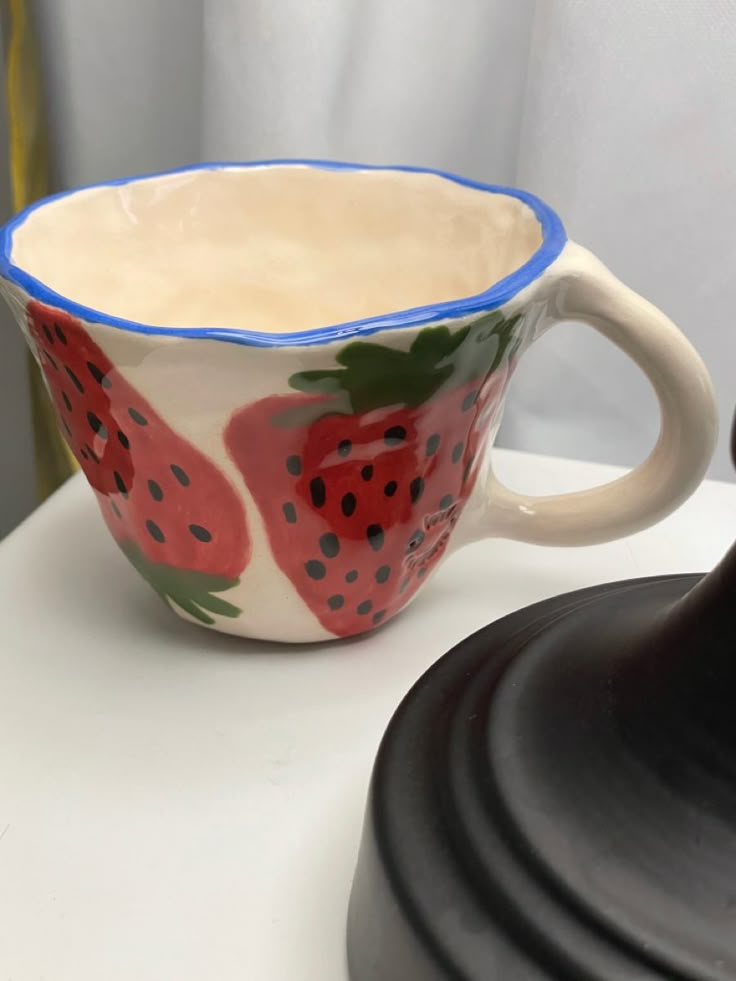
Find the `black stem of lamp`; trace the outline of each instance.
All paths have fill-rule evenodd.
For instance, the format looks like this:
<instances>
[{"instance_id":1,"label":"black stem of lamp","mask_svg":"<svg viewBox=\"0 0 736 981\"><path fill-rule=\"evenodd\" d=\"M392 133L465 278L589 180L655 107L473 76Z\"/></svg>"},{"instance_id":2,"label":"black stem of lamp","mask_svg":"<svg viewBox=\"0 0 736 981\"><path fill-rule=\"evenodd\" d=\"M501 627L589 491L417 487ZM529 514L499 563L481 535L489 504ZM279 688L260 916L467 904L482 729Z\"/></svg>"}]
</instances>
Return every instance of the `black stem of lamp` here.
<instances>
[{"instance_id":1,"label":"black stem of lamp","mask_svg":"<svg viewBox=\"0 0 736 981\"><path fill-rule=\"evenodd\" d=\"M708 576L681 575L615 583L548 600L491 624L447 654L417 684L392 719L376 761L349 914L348 949L352 981L725 981L736 981L736 545ZM736 465L736 419L731 446Z\"/></svg>"}]
</instances>

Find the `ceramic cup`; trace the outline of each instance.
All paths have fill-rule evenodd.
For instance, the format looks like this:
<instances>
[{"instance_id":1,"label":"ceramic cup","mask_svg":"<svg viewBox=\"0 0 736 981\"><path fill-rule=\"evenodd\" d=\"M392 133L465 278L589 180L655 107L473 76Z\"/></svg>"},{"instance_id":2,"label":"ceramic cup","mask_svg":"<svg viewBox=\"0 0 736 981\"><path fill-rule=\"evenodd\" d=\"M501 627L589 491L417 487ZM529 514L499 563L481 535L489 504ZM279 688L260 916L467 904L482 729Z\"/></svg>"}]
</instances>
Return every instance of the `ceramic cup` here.
<instances>
[{"instance_id":1,"label":"ceramic cup","mask_svg":"<svg viewBox=\"0 0 736 981\"><path fill-rule=\"evenodd\" d=\"M354 635L382 625L407 605L451 550L482 537L504 537L550 545L594 543L636 531L673 510L700 482L715 445L716 413L709 377L697 354L664 314L620 283L591 253L567 240L561 221L547 205L529 193L417 168L386 168L307 161L209 165L103 184L50 197L19 214L1 232L0 285L41 367L64 434L95 494L105 522L123 553L166 603L183 618L232 634L301 643ZM661 405L661 434L651 457L625 477L585 492L549 497L520 495L494 480L488 461L509 380L526 347L558 320L583 320L612 340L647 373Z\"/></svg>"}]
</instances>

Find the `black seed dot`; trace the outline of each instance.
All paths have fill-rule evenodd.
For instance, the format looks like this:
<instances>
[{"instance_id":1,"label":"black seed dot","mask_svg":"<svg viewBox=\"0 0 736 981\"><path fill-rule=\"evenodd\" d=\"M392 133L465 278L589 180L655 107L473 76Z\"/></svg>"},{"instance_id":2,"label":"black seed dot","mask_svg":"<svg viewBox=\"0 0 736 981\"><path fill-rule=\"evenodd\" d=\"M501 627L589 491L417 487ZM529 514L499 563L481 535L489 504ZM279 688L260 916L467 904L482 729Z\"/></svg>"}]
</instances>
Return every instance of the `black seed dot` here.
<instances>
[{"instance_id":1,"label":"black seed dot","mask_svg":"<svg viewBox=\"0 0 736 981\"><path fill-rule=\"evenodd\" d=\"M373 617L373 623L376 624L380 623L384 618L386 614L386 610L385 609L375 613Z\"/></svg>"},{"instance_id":2,"label":"black seed dot","mask_svg":"<svg viewBox=\"0 0 736 981\"><path fill-rule=\"evenodd\" d=\"M352 447L352 442L348 439L342 439L338 445L337 451L340 456L344 458L350 455Z\"/></svg>"},{"instance_id":3,"label":"black seed dot","mask_svg":"<svg viewBox=\"0 0 736 981\"><path fill-rule=\"evenodd\" d=\"M435 433L428 438L426 445L426 456L432 456L437 452L441 440L440 435Z\"/></svg>"},{"instance_id":4,"label":"black seed dot","mask_svg":"<svg viewBox=\"0 0 736 981\"><path fill-rule=\"evenodd\" d=\"M65 431L71 440L72 434L69 426L66 420L62 418L62 424Z\"/></svg>"},{"instance_id":5,"label":"black seed dot","mask_svg":"<svg viewBox=\"0 0 736 981\"><path fill-rule=\"evenodd\" d=\"M423 542L425 537L424 532L419 529L417 529L411 536L407 544L407 552L415 551Z\"/></svg>"},{"instance_id":6,"label":"black seed dot","mask_svg":"<svg viewBox=\"0 0 736 981\"><path fill-rule=\"evenodd\" d=\"M464 445L462 442L458 442L453 448L451 456L452 462L455 463L459 462L462 457L464 449Z\"/></svg>"},{"instance_id":7,"label":"black seed dot","mask_svg":"<svg viewBox=\"0 0 736 981\"><path fill-rule=\"evenodd\" d=\"M130 443L128 438L126 434L122 431L118 429L117 436L120 443L127 451L130 447Z\"/></svg>"},{"instance_id":8,"label":"black seed dot","mask_svg":"<svg viewBox=\"0 0 736 981\"><path fill-rule=\"evenodd\" d=\"M314 477L310 482L310 496L314 507L319 508L324 506L326 499L326 490L324 480L320 477Z\"/></svg>"},{"instance_id":9,"label":"black seed dot","mask_svg":"<svg viewBox=\"0 0 736 981\"><path fill-rule=\"evenodd\" d=\"M410 484L410 495L412 503L416 503L422 496L424 489L424 480L420 477L415 477Z\"/></svg>"},{"instance_id":10,"label":"black seed dot","mask_svg":"<svg viewBox=\"0 0 736 981\"><path fill-rule=\"evenodd\" d=\"M45 356L48 361L54 369L58 371L58 366L55 360L52 356L48 351L44 351Z\"/></svg>"},{"instance_id":11,"label":"black seed dot","mask_svg":"<svg viewBox=\"0 0 736 981\"><path fill-rule=\"evenodd\" d=\"M94 451L89 445L90 444L85 444L85 448L89 456L94 462L99 464L100 461L97 455Z\"/></svg>"},{"instance_id":12,"label":"black seed dot","mask_svg":"<svg viewBox=\"0 0 736 981\"><path fill-rule=\"evenodd\" d=\"M115 502L111 502L111 508L113 512L117 518L121 518L121 514Z\"/></svg>"},{"instance_id":13,"label":"black seed dot","mask_svg":"<svg viewBox=\"0 0 736 981\"><path fill-rule=\"evenodd\" d=\"M67 410L70 412L72 411L72 405L70 400L66 392L62 392L62 399Z\"/></svg>"},{"instance_id":14,"label":"black seed dot","mask_svg":"<svg viewBox=\"0 0 736 981\"><path fill-rule=\"evenodd\" d=\"M197 524L189 524L189 532L200 542L207 543L212 540L212 533L206 528Z\"/></svg>"},{"instance_id":15,"label":"black seed dot","mask_svg":"<svg viewBox=\"0 0 736 981\"><path fill-rule=\"evenodd\" d=\"M361 476L364 481L369 481L373 478L374 469L373 465L368 465L364 466L361 470Z\"/></svg>"},{"instance_id":16,"label":"black seed dot","mask_svg":"<svg viewBox=\"0 0 736 981\"><path fill-rule=\"evenodd\" d=\"M160 502L163 498L164 494L162 489L156 481L149 479L147 484L150 495L154 501Z\"/></svg>"},{"instance_id":17,"label":"black seed dot","mask_svg":"<svg viewBox=\"0 0 736 981\"><path fill-rule=\"evenodd\" d=\"M388 579L390 575L391 571L390 567L387 565L383 565L376 571L375 576L376 581L380 584L385 583Z\"/></svg>"},{"instance_id":18,"label":"black seed dot","mask_svg":"<svg viewBox=\"0 0 736 981\"><path fill-rule=\"evenodd\" d=\"M89 459L87 451L83 448L80 449L80 454L82 458L86 460Z\"/></svg>"},{"instance_id":19,"label":"black seed dot","mask_svg":"<svg viewBox=\"0 0 736 981\"><path fill-rule=\"evenodd\" d=\"M190 485L190 479L187 473L182 468L175 464L170 465L170 469L175 478L181 486L186 487Z\"/></svg>"},{"instance_id":20,"label":"black seed dot","mask_svg":"<svg viewBox=\"0 0 736 981\"><path fill-rule=\"evenodd\" d=\"M133 421L137 424L141 426L146 426L148 422L147 418L144 416L134 408L130 407L128 410L129 415Z\"/></svg>"},{"instance_id":21,"label":"black seed dot","mask_svg":"<svg viewBox=\"0 0 736 981\"><path fill-rule=\"evenodd\" d=\"M165 537L162 531L156 523L149 519L146 522L146 528L153 539L159 543L165 543Z\"/></svg>"},{"instance_id":22,"label":"black seed dot","mask_svg":"<svg viewBox=\"0 0 736 981\"><path fill-rule=\"evenodd\" d=\"M474 461L474 458L471 457L467 462L465 466L462 480L464 484L470 475Z\"/></svg>"},{"instance_id":23,"label":"black seed dot","mask_svg":"<svg viewBox=\"0 0 736 981\"><path fill-rule=\"evenodd\" d=\"M338 610L343 607L345 601L343 596L339 594L336 594L330 597L329 597L327 602L329 607L333 610Z\"/></svg>"},{"instance_id":24,"label":"black seed dot","mask_svg":"<svg viewBox=\"0 0 736 981\"><path fill-rule=\"evenodd\" d=\"M326 569L324 565L320 560L312 559L305 563L305 569L309 577L315 580L320 580L324 578L326 574Z\"/></svg>"},{"instance_id":25,"label":"black seed dot","mask_svg":"<svg viewBox=\"0 0 736 981\"><path fill-rule=\"evenodd\" d=\"M336 557L339 553L340 549L340 545L338 537L333 532L329 532L322 535L319 540L320 549L325 557L330 558Z\"/></svg>"},{"instance_id":26,"label":"black seed dot","mask_svg":"<svg viewBox=\"0 0 736 981\"><path fill-rule=\"evenodd\" d=\"M284 503L282 508L285 519L288 523L296 523L297 517L296 510L293 503L288 502Z\"/></svg>"},{"instance_id":27,"label":"black seed dot","mask_svg":"<svg viewBox=\"0 0 736 981\"><path fill-rule=\"evenodd\" d=\"M120 474L115 470L113 475L114 481L121 495L126 499L128 495L128 490L123 479ZM100 462L96 459L95 457L95 462Z\"/></svg>"},{"instance_id":28,"label":"black seed dot","mask_svg":"<svg viewBox=\"0 0 736 981\"><path fill-rule=\"evenodd\" d=\"M377 551L381 549L384 543L384 533L382 527L377 524L370 524L366 530L366 536L369 544L374 551Z\"/></svg>"},{"instance_id":29,"label":"black seed dot","mask_svg":"<svg viewBox=\"0 0 736 981\"><path fill-rule=\"evenodd\" d=\"M403 593L410 584L411 580L410 577L406 577L400 586L399 593Z\"/></svg>"},{"instance_id":30,"label":"black seed dot","mask_svg":"<svg viewBox=\"0 0 736 981\"><path fill-rule=\"evenodd\" d=\"M302 471L302 467L301 458L297 455L289 455L286 460L286 470L293 476L299 476Z\"/></svg>"},{"instance_id":31,"label":"black seed dot","mask_svg":"<svg viewBox=\"0 0 736 981\"><path fill-rule=\"evenodd\" d=\"M111 383L108 377L100 370L98 366L93 363L88 361L87 363L87 367L94 380L100 384L103 388L108 389L111 387Z\"/></svg>"},{"instance_id":32,"label":"black seed dot","mask_svg":"<svg viewBox=\"0 0 736 981\"><path fill-rule=\"evenodd\" d=\"M54 339L47 324L43 324L42 329L45 335L47 340L50 344L54 344Z\"/></svg>"},{"instance_id":33,"label":"black seed dot","mask_svg":"<svg viewBox=\"0 0 736 981\"><path fill-rule=\"evenodd\" d=\"M384 488L384 493L386 497L391 497L395 494L398 487L397 482L392 480L387 483Z\"/></svg>"},{"instance_id":34,"label":"black seed dot","mask_svg":"<svg viewBox=\"0 0 736 981\"><path fill-rule=\"evenodd\" d=\"M61 343L65 345L67 344L67 340L65 335L63 331L59 325L55 324L54 326L56 335Z\"/></svg>"},{"instance_id":35,"label":"black seed dot","mask_svg":"<svg viewBox=\"0 0 736 981\"><path fill-rule=\"evenodd\" d=\"M440 510L445 510L449 508L452 504L454 500L452 495L448 494L441 498L439 505Z\"/></svg>"},{"instance_id":36,"label":"black seed dot","mask_svg":"<svg viewBox=\"0 0 736 981\"><path fill-rule=\"evenodd\" d=\"M405 428L401 426L393 426L386 430L384 434L384 440L387 446L396 446L402 443L406 439L407 433Z\"/></svg>"},{"instance_id":37,"label":"black seed dot","mask_svg":"<svg viewBox=\"0 0 736 981\"><path fill-rule=\"evenodd\" d=\"M91 428L101 439L106 440L108 437L108 432L106 428L99 418L93 412L88 412L86 417Z\"/></svg>"},{"instance_id":38,"label":"black seed dot","mask_svg":"<svg viewBox=\"0 0 736 981\"><path fill-rule=\"evenodd\" d=\"M346 517L350 517L355 511L357 503L356 497L352 492L348 492L343 497L341 503L341 508L342 512Z\"/></svg>"},{"instance_id":39,"label":"black seed dot","mask_svg":"<svg viewBox=\"0 0 736 981\"><path fill-rule=\"evenodd\" d=\"M65 371L75 387L80 393L84 393L84 388L78 377L76 375L68 366L65 366Z\"/></svg>"},{"instance_id":40,"label":"black seed dot","mask_svg":"<svg viewBox=\"0 0 736 981\"><path fill-rule=\"evenodd\" d=\"M466 395L461 405L462 411L468 411L475 403L477 399L479 391L475 390Z\"/></svg>"},{"instance_id":41,"label":"black seed dot","mask_svg":"<svg viewBox=\"0 0 736 981\"><path fill-rule=\"evenodd\" d=\"M418 578L422 578L426 575L427 571L427 566L421 566L417 573Z\"/></svg>"},{"instance_id":42,"label":"black seed dot","mask_svg":"<svg viewBox=\"0 0 736 981\"><path fill-rule=\"evenodd\" d=\"M361 615L367 615L372 609L373 605L371 600L366 600L357 605L357 613Z\"/></svg>"},{"instance_id":43,"label":"black seed dot","mask_svg":"<svg viewBox=\"0 0 736 981\"><path fill-rule=\"evenodd\" d=\"M358 576L357 570L350 570L345 576L346 582L351 583L357 580Z\"/></svg>"}]
</instances>

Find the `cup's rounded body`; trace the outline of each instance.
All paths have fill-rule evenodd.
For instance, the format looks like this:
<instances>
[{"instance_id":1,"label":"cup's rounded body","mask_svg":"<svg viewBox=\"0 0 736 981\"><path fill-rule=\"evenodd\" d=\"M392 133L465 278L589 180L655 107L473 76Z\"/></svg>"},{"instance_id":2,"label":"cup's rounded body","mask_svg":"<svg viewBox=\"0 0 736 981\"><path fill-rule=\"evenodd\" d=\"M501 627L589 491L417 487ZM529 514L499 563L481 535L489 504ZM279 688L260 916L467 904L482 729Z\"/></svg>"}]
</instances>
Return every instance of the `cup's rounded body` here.
<instances>
[{"instance_id":1,"label":"cup's rounded body","mask_svg":"<svg viewBox=\"0 0 736 981\"><path fill-rule=\"evenodd\" d=\"M309 641L363 632L390 618L411 599L441 559L483 466L485 448L496 427L514 352L523 337L523 321L494 313L454 326L391 330L369 339L306 347L260 348L214 340L136 334L80 320L59 309L18 296L30 339L51 393L60 426L96 496L110 533L133 565L180 616L230 632L285 641ZM358 404L330 392L331 372L358 374ZM416 405L403 405L395 392L381 393L389 384L417 388ZM323 394L309 375L326 375ZM400 374L389 378L396 359Z\"/></svg>"},{"instance_id":2,"label":"cup's rounded body","mask_svg":"<svg viewBox=\"0 0 736 981\"><path fill-rule=\"evenodd\" d=\"M439 243L427 260L430 281L440 281L446 252L480 235L464 203L442 201L446 184L500 205L488 219L498 255L493 269L481 268L466 284L463 255L454 260L459 281L431 290L424 278L412 294L410 281L422 259L422 228L410 229L393 258L381 265L381 253L399 238L381 196L355 215L352 191L334 208L319 186L295 204L286 183L265 183L237 222L228 221L216 179L249 170L231 165L165 176L107 185L114 208L96 190L77 192L29 210L4 230L0 288L15 311L46 381L62 431L96 496L105 523L123 553L166 603L183 618L230 633L273 640L307 642L359 634L385 623L413 598L448 552L475 494L484 496L486 453L498 426L504 393L517 358L543 325L549 303L538 283L565 248L565 234L556 216L532 196L425 172L389 171L412 179L436 181ZM226 310L228 286L222 268L235 262L238 248L216 249L229 236L248 238L248 214L266 239L271 220L289 222L300 207L326 209L318 250L328 265L342 262L340 221L357 229L344 250L353 257L333 292L343 292L337 327L290 324L291 310L277 309L284 330L258 330L258 316L217 327L219 313L203 314L204 306ZM272 311L291 287L299 295L301 279L316 280L302 292L315 307L314 318L331 315L325 285L294 246L288 259L256 244L242 270L256 304L268 285ZM64 227L88 218L99 234L77 242L92 266L96 249L111 250L87 278L85 261L64 263ZM406 258L406 271L398 270L396 303L382 316L380 296L367 295ZM213 250L209 269L186 256L167 279L167 259L182 238L193 255ZM196 218L201 195L190 177L200 175L215 195L210 226ZM320 180L346 173L326 165L277 165L263 170L317 174ZM162 240L158 180L172 180L175 191ZM426 198L414 202L402 225L432 221ZM136 244L141 224L149 214L155 235ZM125 301L109 314L104 299L117 291ZM229 270L234 294L242 272ZM78 194L80 204L67 213L63 207ZM315 218L309 214L300 225L296 239ZM181 311L189 311L189 322L176 327ZM114 275L128 261L132 272Z\"/></svg>"}]
</instances>

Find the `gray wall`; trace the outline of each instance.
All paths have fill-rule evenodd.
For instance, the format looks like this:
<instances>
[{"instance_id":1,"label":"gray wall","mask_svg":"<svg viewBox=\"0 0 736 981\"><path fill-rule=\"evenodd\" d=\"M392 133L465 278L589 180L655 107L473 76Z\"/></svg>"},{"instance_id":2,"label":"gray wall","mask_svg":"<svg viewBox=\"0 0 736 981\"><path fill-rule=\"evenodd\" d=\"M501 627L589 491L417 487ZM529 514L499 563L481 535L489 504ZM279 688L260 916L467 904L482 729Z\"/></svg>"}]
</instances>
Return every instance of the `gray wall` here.
<instances>
[{"instance_id":1,"label":"gray wall","mask_svg":"<svg viewBox=\"0 0 736 981\"><path fill-rule=\"evenodd\" d=\"M33 459L33 446L28 387L25 342L6 305L0 300L0 539L28 514L36 504ZM12 211L9 176L4 168L0 173L0 223L8 218ZM0 98L0 159L7 159L8 130L5 100Z\"/></svg>"}]
</instances>

